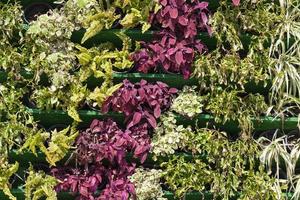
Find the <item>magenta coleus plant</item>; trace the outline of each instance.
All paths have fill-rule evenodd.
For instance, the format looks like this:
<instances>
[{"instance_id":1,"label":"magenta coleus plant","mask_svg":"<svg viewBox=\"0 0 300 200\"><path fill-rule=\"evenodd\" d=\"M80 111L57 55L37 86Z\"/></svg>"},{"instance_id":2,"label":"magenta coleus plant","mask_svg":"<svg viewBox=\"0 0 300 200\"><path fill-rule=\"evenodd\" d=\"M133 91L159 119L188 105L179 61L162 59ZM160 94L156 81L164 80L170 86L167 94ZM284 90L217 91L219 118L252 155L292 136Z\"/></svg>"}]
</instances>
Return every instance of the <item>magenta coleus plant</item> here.
<instances>
[{"instance_id":1,"label":"magenta coleus plant","mask_svg":"<svg viewBox=\"0 0 300 200\"><path fill-rule=\"evenodd\" d=\"M143 124L133 127L131 131L128 129L124 131L118 128L117 124L111 120L104 121L100 121L95 119L87 130L81 132L76 142L76 153L78 161L81 165L84 165L92 163L99 163L104 160L108 160L112 165L124 165L126 162L126 155L129 153L133 153L136 158L139 158L142 163L146 160L147 154L150 149L150 138L148 134L147 126Z\"/></svg>"},{"instance_id":2,"label":"magenta coleus plant","mask_svg":"<svg viewBox=\"0 0 300 200\"><path fill-rule=\"evenodd\" d=\"M138 83L133 84L127 80L123 80L123 86L104 102L102 109L104 113L108 112L110 110L118 112L124 113L128 131L133 127L139 124L146 124L150 128L156 128L157 120L160 116L162 111L170 107L173 95L177 93L177 89L173 88L169 88L165 83L159 82L152 84L144 80L142 80Z\"/></svg>"},{"instance_id":3,"label":"magenta coleus plant","mask_svg":"<svg viewBox=\"0 0 300 200\"><path fill-rule=\"evenodd\" d=\"M68 191L75 194L79 194L77 199L82 200L89 200L94 199L98 196L96 193L98 189L101 189L101 185L105 184L105 179L106 171L104 167L100 165L90 165L89 167L84 169L74 168L74 169L66 167L62 168L58 168L52 169L52 175L56 177L60 182L56 187L56 191L59 192L64 191Z\"/></svg>"},{"instance_id":4,"label":"magenta coleus plant","mask_svg":"<svg viewBox=\"0 0 300 200\"><path fill-rule=\"evenodd\" d=\"M161 67L165 72L179 73L183 74L184 78L189 78L191 71L191 65L196 54L203 54L207 50L204 44L200 40L196 40L197 31L206 31L211 35L211 28L208 24L208 16L209 12L207 8L209 3L205 2L201 2L198 0L192 0L188 2L184 0L159 0L162 7L157 13L152 15L150 18L151 23L162 28L155 40L150 43L151 44L142 43L142 49L131 56L132 60L134 61L138 71L145 73L158 71Z\"/></svg>"},{"instance_id":5,"label":"magenta coleus plant","mask_svg":"<svg viewBox=\"0 0 300 200\"><path fill-rule=\"evenodd\" d=\"M147 73L150 71L157 71L160 65L163 69L163 70L167 72L180 73L184 75L184 78L189 78L191 71L191 66L193 62L196 52L200 54L204 53L207 49L205 45L199 40L189 39L183 39L179 40L176 36L169 33L165 31L159 32L159 37L162 40L154 40L152 43L148 44L143 43L144 49L133 54L132 57L138 67L138 71L145 73Z\"/></svg>"},{"instance_id":6,"label":"magenta coleus plant","mask_svg":"<svg viewBox=\"0 0 300 200\"><path fill-rule=\"evenodd\" d=\"M189 2L185 0L159 0L162 7L158 12L151 17L152 23L156 24L161 25L161 27L170 32L176 34L177 37L182 38L195 38L198 30L211 32L211 28L208 24L208 2L201 2L198 0L189 0Z\"/></svg>"},{"instance_id":7,"label":"magenta coleus plant","mask_svg":"<svg viewBox=\"0 0 300 200\"><path fill-rule=\"evenodd\" d=\"M135 163L129 164L126 159L126 155L130 153L142 163L146 160L150 147L150 137L148 133L148 125L145 123L140 123L124 131L119 128L115 122L110 119L103 121L95 119L92 122L89 128L81 132L76 141L76 151L75 149L76 161L78 164L76 168L56 168L52 170L53 175L59 179L60 181L56 188L57 191L68 191L79 194L78 199L83 200L92 200L122 199L126 200L130 197L135 197L134 185L129 181L128 177L134 173L135 167ZM96 192L101 189L104 190L99 194Z\"/></svg>"}]
</instances>

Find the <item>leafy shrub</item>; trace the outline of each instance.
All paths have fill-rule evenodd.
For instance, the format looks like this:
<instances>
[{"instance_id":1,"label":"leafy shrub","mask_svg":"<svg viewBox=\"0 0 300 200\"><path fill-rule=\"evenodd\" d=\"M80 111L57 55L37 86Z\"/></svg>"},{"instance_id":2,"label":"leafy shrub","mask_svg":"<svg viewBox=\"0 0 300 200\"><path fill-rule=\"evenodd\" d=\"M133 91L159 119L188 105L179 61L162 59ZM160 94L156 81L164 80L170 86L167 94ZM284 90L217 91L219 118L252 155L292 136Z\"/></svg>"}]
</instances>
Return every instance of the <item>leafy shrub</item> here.
<instances>
[{"instance_id":1,"label":"leafy shrub","mask_svg":"<svg viewBox=\"0 0 300 200\"><path fill-rule=\"evenodd\" d=\"M180 73L184 75L184 78L189 78L191 71L191 65L196 53L201 54L206 50L205 46L200 41L195 39L198 30L207 30L210 34L210 28L208 25L208 12L207 8L208 4L207 2L192 1L189 3L183 0L182 1L160 0L161 9L151 17L151 23L161 25L162 29L155 40L149 44L143 44L144 48L132 55L132 58L135 62L137 66L137 70L146 73L150 71L157 71L157 67L161 67L166 71L176 73Z\"/></svg>"},{"instance_id":2,"label":"leafy shrub","mask_svg":"<svg viewBox=\"0 0 300 200\"><path fill-rule=\"evenodd\" d=\"M150 169L137 168L134 173L130 178L131 182L134 183L136 192L137 200L150 200L154 199L159 200L165 200L167 199L163 197L163 192L162 188L160 184L160 179L162 176L162 170Z\"/></svg>"},{"instance_id":3,"label":"leafy shrub","mask_svg":"<svg viewBox=\"0 0 300 200\"><path fill-rule=\"evenodd\" d=\"M249 198L262 199L276 199L277 194L276 186L273 179L265 172L263 167L259 165L258 171L255 164L258 159L259 146L252 140L243 140L229 141L225 134L214 130L204 129L200 129L195 132L189 132L187 148L199 153L205 155L205 159L195 158L191 160L187 160L182 156L178 155L161 165L165 171L164 177L167 183L175 193L177 197L182 197L186 192L195 190L200 192L206 189L210 190L215 198L220 197L223 199L231 199L238 191L240 194L238 199L245 199Z\"/></svg>"},{"instance_id":4,"label":"leafy shrub","mask_svg":"<svg viewBox=\"0 0 300 200\"><path fill-rule=\"evenodd\" d=\"M191 126L185 127L182 125L176 125L176 119L174 114L170 112L168 112L160 117L160 122L154 131L154 134L151 143L151 147L152 145L151 151L153 154L153 159L156 160L158 156L165 156L174 154L176 150L181 150L185 148L185 145L188 139L187 135L188 132L192 132Z\"/></svg>"},{"instance_id":5,"label":"leafy shrub","mask_svg":"<svg viewBox=\"0 0 300 200\"><path fill-rule=\"evenodd\" d=\"M172 98L177 91L175 88L170 88L165 84L161 82L157 82L154 84L148 83L144 80L142 80L138 83L133 84L127 80L123 80L123 86L118 90L110 97L105 101L102 108L103 112L107 112L111 109L112 111L124 113L126 120L127 127L128 129L137 124L142 123L147 123L149 127L155 128L157 124L156 120L160 117L162 111L170 107Z\"/></svg>"},{"instance_id":6,"label":"leafy shrub","mask_svg":"<svg viewBox=\"0 0 300 200\"><path fill-rule=\"evenodd\" d=\"M199 95L195 90L196 88L195 86L191 87L187 86L183 86L185 87L180 91L179 96L175 98L170 109L184 116L190 117L191 118L201 113L202 113L202 109L204 105L204 97Z\"/></svg>"}]
</instances>

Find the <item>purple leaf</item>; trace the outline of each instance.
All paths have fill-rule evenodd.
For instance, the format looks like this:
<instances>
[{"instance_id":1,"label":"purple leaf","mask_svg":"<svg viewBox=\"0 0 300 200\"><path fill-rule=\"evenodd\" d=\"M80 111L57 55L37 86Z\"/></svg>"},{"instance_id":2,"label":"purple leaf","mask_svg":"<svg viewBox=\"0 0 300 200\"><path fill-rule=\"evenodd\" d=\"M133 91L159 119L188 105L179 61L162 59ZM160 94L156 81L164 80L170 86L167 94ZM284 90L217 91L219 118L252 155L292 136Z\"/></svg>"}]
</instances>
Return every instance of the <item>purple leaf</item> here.
<instances>
[{"instance_id":1,"label":"purple leaf","mask_svg":"<svg viewBox=\"0 0 300 200\"><path fill-rule=\"evenodd\" d=\"M156 128L157 124L155 119L152 115L148 115L150 116L147 116L147 119L150 124L153 128Z\"/></svg>"},{"instance_id":2,"label":"purple leaf","mask_svg":"<svg viewBox=\"0 0 300 200\"><path fill-rule=\"evenodd\" d=\"M188 24L188 19L183 16L180 16L178 20L179 24L181 24L183 26L187 26Z\"/></svg>"},{"instance_id":3,"label":"purple leaf","mask_svg":"<svg viewBox=\"0 0 300 200\"><path fill-rule=\"evenodd\" d=\"M135 112L133 116L132 122L132 126L128 127L129 128L139 123L142 117L142 114L139 112Z\"/></svg>"},{"instance_id":4,"label":"purple leaf","mask_svg":"<svg viewBox=\"0 0 300 200\"><path fill-rule=\"evenodd\" d=\"M178 10L176 8L172 8L169 10L170 16L171 18L176 19L178 16Z\"/></svg>"},{"instance_id":5,"label":"purple leaf","mask_svg":"<svg viewBox=\"0 0 300 200\"><path fill-rule=\"evenodd\" d=\"M239 6L240 2L240 0L232 0L234 6Z\"/></svg>"},{"instance_id":6,"label":"purple leaf","mask_svg":"<svg viewBox=\"0 0 300 200\"><path fill-rule=\"evenodd\" d=\"M184 63L183 55L181 51L177 51L175 55L175 59L177 64L180 65L182 63Z\"/></svg>"},{"instance_id":7,"label":"purple leaf","mask_svg":"<svg viewBox=\"0 0 300 200\"><path fill-rule=\"evenodd\" d=\"M203 12L201 12L201 17L203 21L204 24L207 24L208 20L207 15Z\"/></svg>"},{"instance_id":8,"label":"purple leaf","mask_svg":"<svg viewBox=\"0 0 300 200\"><path fill-rule=\"evenodd\" d=\"M154 114L155 118L159 118L161 114L161 110L159 105L157 105L154 110Z\"/></svg>"}]
</instances>

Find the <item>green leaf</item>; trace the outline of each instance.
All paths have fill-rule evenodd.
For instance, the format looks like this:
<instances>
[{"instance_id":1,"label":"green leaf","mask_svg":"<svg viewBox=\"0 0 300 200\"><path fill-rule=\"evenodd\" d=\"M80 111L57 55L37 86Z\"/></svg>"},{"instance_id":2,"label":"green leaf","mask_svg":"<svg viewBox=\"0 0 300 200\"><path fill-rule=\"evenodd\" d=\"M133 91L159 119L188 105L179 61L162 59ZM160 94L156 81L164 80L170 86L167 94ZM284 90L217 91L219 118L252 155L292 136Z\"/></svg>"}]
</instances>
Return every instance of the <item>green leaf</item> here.
<instances>
[{"instance_id":1,"label":"green leaf","mask_svg":"<svg viewBox=\"0 0 300 200\"><path fill-rule=\"evenodd\" d=\"M7 164L9 163L3 160L5 159L0 158L0 190L3 190L3 193L7 196L8 196L10 200L17 200L16 197L15 197L11 194L9 184L9 180L12 175L16 173L19 167L19 163L17 162L14 163L16 164Z\"/></svg>"},{"instance_id":2,"label":"green leaf","mask_svg":"<svg viewBox=\"0 0 300 200\"><path fill-rule=\"evenodd\" d=\"M69 106L67 110L68 115L73 118L76 122L82 122L82 120L81 120L79 115L76 109L77 108L73 106Z\"/></svg>"},{"instance_id":3,"label":"green leaf","mask_svg":"<svg viewBox=\"0 0 300 200\"><path fill-rule=\"evenodd\" d=\"M79 132L75 130L71 129L70 131L70 127L67 127L67 128L61 131L57 132L56 130L52 131L51 136L51 140L49 143L49 147L47 148L48 152L48 157L46 157L47 161L52 165L55 166L55 163L59 161L63 158L64 158L73 143L78 135Z\"/></svg>"},{"instance_id":4,"label":"green leaf","mask_svg":"<svg viewBox=\"0 0 300 200\"><path fill-rule=\"evenodd\" d=\"M86 31L83 37L81 42L82 44L89 39L94 36L104 28L104 25L102 24L98 21L93 21L90 26Z\"/></svg>"},{"instance_id":5,"label":"green leaf","mask_svg":"<svg viewBox=\"0 0 300 200\"><path fill-rule=\"evenodd\" d=\"M43 197L46 197L46 200L57 200L57 194L54 188L57 185L58 181L54 177L44 174L46 173L42 171L36 172L34 171L32 166L30 166L29 171L29 175L26 180L25 185L25 200L38 200Z\"/></svg>"}]
</instances>

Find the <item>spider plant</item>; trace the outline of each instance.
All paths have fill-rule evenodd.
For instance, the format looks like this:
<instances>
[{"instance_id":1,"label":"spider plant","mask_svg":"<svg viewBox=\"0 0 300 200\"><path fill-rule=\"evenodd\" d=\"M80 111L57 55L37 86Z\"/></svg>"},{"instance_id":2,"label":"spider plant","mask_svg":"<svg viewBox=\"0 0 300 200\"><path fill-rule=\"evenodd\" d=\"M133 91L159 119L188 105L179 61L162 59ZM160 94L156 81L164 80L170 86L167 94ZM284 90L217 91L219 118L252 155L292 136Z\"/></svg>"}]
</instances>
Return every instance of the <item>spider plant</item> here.
<instances>
[{"instance_id":1,"label":"spider plant","mask_svg":"<svg viewBox=\"0 0 300 200\"><path fill-rule=\"evenodd\" d=\"M275 67L270 69L273 76L273 84L271 90L271 100L277 100L285 94L296 96L300 94L300 31L300 2L293 0L280 0L281 8L281 15L284 16L280 23L279 22L272 39L272 43L270 49L270 56L276 58L276 62Z\"/></svg>"},{"instance_id":2,"label":"spider plant","mask_svg":"<svg viewBox=\"0 0 300 200\"><path fill-rule=\"evenodd\" d=\"M258 139L258 143L259 143L262 149L260 157L260 161L266 166L269 171L272 171L275 163L275 176L277 180L277 185L281 186L281 188L285 188L289 192L293 192L292 200L298 200L300 196L300 175L297 171L297 164L300 157L300 145L299 140L290 142L290 136L286 135L277 138L278 130L276 130L272 140L262 137ZM280 169L282 173L282 170L285 169L286 175L284 178L280 176ZM286 166L283 168L282 166Z\"/></svg>"}]
</instances>

